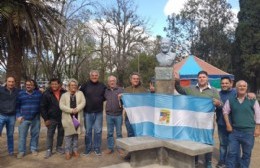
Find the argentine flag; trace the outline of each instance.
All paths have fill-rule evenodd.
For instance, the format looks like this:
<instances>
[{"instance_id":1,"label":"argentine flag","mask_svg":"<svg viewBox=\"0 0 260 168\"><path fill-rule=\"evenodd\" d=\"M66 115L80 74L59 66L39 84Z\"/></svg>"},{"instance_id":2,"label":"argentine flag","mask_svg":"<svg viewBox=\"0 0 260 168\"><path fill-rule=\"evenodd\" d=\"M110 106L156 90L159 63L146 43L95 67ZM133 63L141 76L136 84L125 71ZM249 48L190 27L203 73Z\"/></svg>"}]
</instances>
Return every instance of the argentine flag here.
<instances>
[{"instance_id":1,"label":"argentine flag","mask_svg":"<svg viewBox=\"0 0 260 168\"><path fill-rule=\"evenodd\" d=\"M141 94L131 94L125 93L122 97L123 102L127 115L132 126L134 130L136 136L142 136L146 135L165 139L188 140L208 144L214 144L213 133L214 109L215 109L211 98L207 98L190 96L178 95L154 94L145 93Z\"/></svg>"}]
</instances>

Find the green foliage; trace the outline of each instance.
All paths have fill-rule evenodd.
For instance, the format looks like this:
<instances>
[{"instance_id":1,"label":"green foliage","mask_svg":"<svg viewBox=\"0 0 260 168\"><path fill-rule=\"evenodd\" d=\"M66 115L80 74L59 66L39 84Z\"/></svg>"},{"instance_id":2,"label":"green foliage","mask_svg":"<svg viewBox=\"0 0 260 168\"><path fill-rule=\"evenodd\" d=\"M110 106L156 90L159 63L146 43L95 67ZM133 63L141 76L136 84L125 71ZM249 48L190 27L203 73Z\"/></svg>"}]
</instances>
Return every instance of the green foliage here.
<instances>
[{"instance_id":1,"label":"green foliage","mask_svg":"<svg viewBox=\"0 0 260 168\"><path fill-rule=\"evenodd\" d=\"M256 0L240 0L240 11L238 15L239 22L236 31L236 39L235 43L234 54L233 59L236 60L236 74L239 79L243 79L247 80L250 84L252 91L256 92L260 87L260 1Z\"/></svg>"},{"instance_id":2,"label":"green foliage","mask_svg":"<svg viewBox=\"0 0 260 168\"><path fill-rule=\"evenodd\" d=\"M19 85L21 74L22 69L21 64L26 49L30 49L34 53L41 53L41 51L49 45L49 40L56 29L58 27L61 25L59 14L55 8L50 5L54 1L45 0L47 1L23 0L1 0L0 7L0 52L2 52L0 56L4 56L7 55L7 57L1 59L7 59L6 67L7 75L12 75L18 80L17 84Z\"/></svg>"},{"instance_id":3,"label":"green foliage","mask_svg":"<svg viewBox=\"0 0 260 168\"><path fill-rule=\"evenodd\" d=\"M171 38L174 44L174 47L178 47L181 46L182 50L178 52L186 52L195 55L220 68L225 70L229 70L229 65L231 58L231 54L230 54L233 36L233 29L228 26L233 23L233 15L231 11L231 7L226 0L188 0L184 7L178 15L173 14L168 17L168 27L164 29L167 31L167 35Z\"/></svg>"}]
</instances>

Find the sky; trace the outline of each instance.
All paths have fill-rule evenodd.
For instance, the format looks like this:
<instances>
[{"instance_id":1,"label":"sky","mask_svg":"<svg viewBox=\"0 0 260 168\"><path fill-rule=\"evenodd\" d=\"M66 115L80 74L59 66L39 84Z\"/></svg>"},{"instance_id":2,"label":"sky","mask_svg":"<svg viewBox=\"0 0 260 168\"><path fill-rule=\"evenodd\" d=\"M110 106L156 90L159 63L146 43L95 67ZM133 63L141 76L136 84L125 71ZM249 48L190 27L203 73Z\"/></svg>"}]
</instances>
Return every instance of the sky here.
<instances>
[{"instance_id":1,"label":"sky","mask_svg":"<svg viewBox=\"0 0 260 168\"><path fill-rule=\"evenodd\" d=\"M144 18L149 19L151 33L153 36L160 35L165 38L166 34L163 30L163 28L167 26L167 21L166 23L167 16L171 14L173 12L178 14L180 10L183 6L184 2L188 1L186 0L135 0L135 2L138 7L137 11L140 16ZM239 10L239 0L227 0L229 4L230 3L232 7L232 10L236 15Z\"/></svg>"}]
</instances>

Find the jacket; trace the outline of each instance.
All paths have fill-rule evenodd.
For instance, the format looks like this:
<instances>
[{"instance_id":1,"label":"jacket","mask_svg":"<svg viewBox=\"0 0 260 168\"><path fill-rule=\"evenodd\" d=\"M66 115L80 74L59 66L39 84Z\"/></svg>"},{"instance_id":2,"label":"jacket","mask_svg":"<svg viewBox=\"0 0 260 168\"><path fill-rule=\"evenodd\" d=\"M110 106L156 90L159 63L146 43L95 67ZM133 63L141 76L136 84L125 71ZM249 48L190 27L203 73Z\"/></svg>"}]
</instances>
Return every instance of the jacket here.
<instances>
[{"instance_id":1,"label":"jacket","mask_svg":"<svg viewBox=\"0 0 260 168\"><path fill-rule=\"evenodd\" d=\"M85 97L87 103L86 104L85 109L84 107L84 112L88 113L92 113L103 112L103 103L105 100L104 93L105 95L106 86L102 83L100 82L94 83L90 81L89 81L82 85L82 86L80 89L83 93Z\"/></svg>"},{"instance_id":2,"label":"jacket","mask_svg":"<svg viewBox=\"0 0 260 168\"><path fill-rule=\"evenodd\" d=\"M41 116L43 117L44 121L50 120L54 120L58 122L61 122L61 119L62 113L59 107L59 102L56 98L54 94L51 90L52 89L47 89L43 94L40 106ZM66 92L64 89L61 89L60 92L61 92L60 96Z\"/></svg>"},{"instance_id":3,"label":"jacket","mask_svg":"<svg viewBox=\"0 0 260 168\"><path fill-rule=\"evenodd\" d=\"M59 104L60 108L62 111L62 124L64 129L65 135L66 136L76 134L80 134L82 130L80 129L83 127L78 127L78 129L76 130L73 124L71 115L72 113L72 108L70 108L70 92L64 93L61 97ZM86 102L85 98L82 92L81 91L77 91L75 94L76 98L76 107L78 111L78 119L80 123L80 125L83 125L83 110L85 106Z\"/></svg>"},{"instance_id":4,"label":"jacket","mask_svg":"<svg viewBox=\"0 0 260 168\"><path fill-rule=\"evenodd\" d=\"M0 114L3 115L15 115L16 113L16 100L18 96L19 92L19 89L14 88L12 91L9 91L6 87L0 86Z\"/></svg>"},{"instance_id":5,"label":"jacket","mask_svg":"<svg viewBox=\"0 0 260 168\"><path fill-rule=\"evenodd\" d=\"M143 85L139 85L135 87L133 86L129 86L124 89L124 93L146 93L149 91L142 86Z\"/></svg>"},{"instance_id":6,"label":"jacket","mask_svg":"<svg viewBox=\"0 0 260 168\"><path fill-rule=\"evenodd\" d=\"M120 87L116 87L114 88L115 89L107 88L105 92L106 104L106 114L109 115L115 116L122 115L123 108L122 108L120 100L118 100L118 95L122 93L123 93L123 89Z\"/></svg>"}]
</instances>

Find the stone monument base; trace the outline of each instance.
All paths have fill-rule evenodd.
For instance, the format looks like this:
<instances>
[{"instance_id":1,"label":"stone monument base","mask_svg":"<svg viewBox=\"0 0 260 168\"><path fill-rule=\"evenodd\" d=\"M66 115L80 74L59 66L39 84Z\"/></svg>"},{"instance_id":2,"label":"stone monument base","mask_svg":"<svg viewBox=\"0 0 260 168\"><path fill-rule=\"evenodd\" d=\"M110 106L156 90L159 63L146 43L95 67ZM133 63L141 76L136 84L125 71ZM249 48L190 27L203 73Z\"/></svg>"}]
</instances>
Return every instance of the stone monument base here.
<instances>
[{"instance_id":1,"label":"stone monument base","mask_svg":"<svg viewBox=\"0 0 260 168\"><path fill-rule=\"evenodd\" d=\"M168 80L170 81L162 80L156 80L156 93L172 94L174 94L174 80Z\"/></svg>"},{"instance_id":2,"label":"stone monument base","mask_svg":"<svg viewBox=\"0 0 260 168\"><path fill-rule=\"evenodd\" d=\"M156 83L155 81L156 89L156 93L173 94L174 94L174 84L173 67L155 67L155 77Z\"/></svg>"}]
</instances>

